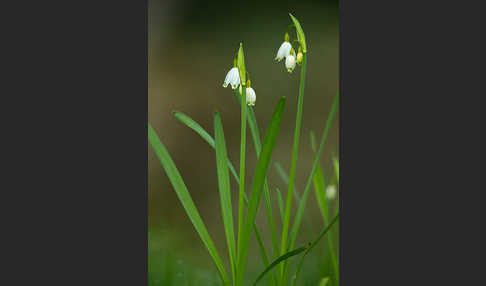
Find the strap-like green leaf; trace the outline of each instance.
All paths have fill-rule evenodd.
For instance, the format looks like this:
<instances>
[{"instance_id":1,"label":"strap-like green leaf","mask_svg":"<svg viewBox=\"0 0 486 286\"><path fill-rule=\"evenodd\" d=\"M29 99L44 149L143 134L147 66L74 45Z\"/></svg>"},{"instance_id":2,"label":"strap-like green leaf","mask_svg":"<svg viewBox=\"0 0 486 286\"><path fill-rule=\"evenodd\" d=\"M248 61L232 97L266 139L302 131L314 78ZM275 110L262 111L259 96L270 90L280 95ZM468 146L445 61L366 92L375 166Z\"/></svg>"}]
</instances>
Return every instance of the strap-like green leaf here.
<instances>
[{"instance_id":1,"label":"strap-like green leaf","mask_svg":"<svg viewBox=\"0 0 486 286\"><path fill-rule=\"evenodd\" d=\"M224 285L229 285L230 283L221 259L207 230L205 225L200 216L187 188L180 174L168 152L156 133L150 124L148 124L148 139L163 167L174 189L188 216L215 263Z\"/></svg>"},{"instance_id":2,"label":"strap-like green leaf","mask_svg":"<svg viewBox=\"0 0 486 286\"><path fill-rule=\"evenodd\" d=\"M247 212L245 219L245 225L241 237L241 241L238 241L241 250L238 258L237 275L237 285L242 285L246 264L247 254L252 227L254 223L260 200L262 191L270 161L277 137L280 129L286 98L282 97L278 102L273 115L265 137L261 153L257 165L252 184Z\"/></svg>"},{"instance_id":3,"label":"strap-like green leaf","mask_svg":"<svg viewBox=\"0 0 486 286\"><path fill-rule=\"evenodd\" d=\"M184 124L192 129L197 133L213 148L215 148L214 140L208 132L203 129L200 125L188 116L180 112L175 111L174 116ZM254 229L258 240L259 244L260 253L264 262L264 265L267 266L268 264L268 259L266 253L265 247L261 241L261 236L257 227L254 223ZM231 171L236 182L239 184L238 176L230 160L228 158L228 166ZM248 204L248 200L246 194L244 194L244 198L246 206Z\"/></svg>"},{"instance_id":4,"label":"strap-like green leaf","mask_svg":"<svg viewBox=\"0 0 486 286\"><path fill-rule=\"evenodd\" d=\"M333 164L335 169L335 173L337 181L339 182L339 161L337 157L333 156Z\"/></svg>"},{"instance_id":5,"label":"strap-like green leaf","mask_svg":"<svg viewBox=\"0 0 486 286\"><path fill-rule=\"evenodd\" d=\"M276 188L277 195L279 208L281 219L281 220L283 224L284 214L284 207L283 200L281 192L279 188Z\"/></svg>"},{"instance_id":6,"label":"strap-like green leaf","mask_svg":"<svg viewBox=\"0 0 486 286\"><path fill-rule=\"evenodd\" d=\"M303 195L298 207L291 233L291 238L289 246L290 250L293 247L297 236L302 218L303 213L306 207L307 198L311 189L312 184L315 173L317 169L320 157L327 138L327 135L336 112L339 104L339 92L335 97L334 101L327 119L325 128L322 135L320 145L318 151L315 156L311 172L309 175L304 191Z\"/></svg>"},{"instance_id":7,"label":"strap-like green leaf","mask_svg":"<svg viewBox=\"0 0 486 286\"><path fill-rule=\"evenodd\" d=\"M265 180L263 192L264 194L266 210L267 218L270 229L272 245L275 257L279 256L279 249L277 237L277 233L274 220L269 189L267 180ZM253 140L257 158L258 159L260 155L261 151L261 142L259 133L259 129L257 123L255 114L253 108L250 106L246 106L247 116L248 125L249 125ZM241 103L239 91L235 92L237 100Z\"/></svg>"},{"instance_id":8,"label":"strap-like green leaf","mask_svg":"<svg viewBox=\"0 0 486 286\"><path fill-rule=\"evenodd\" d=\"M180 121L200 135L212 148L215 148L215 142L211 135L206 132L200 125L191 118L185 114L181 112L175 111L173 111L174 116ZM228 160L228 166L237 183L239 184L239 179L237 174L234 168L229 159Z\"/></svg>"},{"instance_id":9,"label":"strap-like green leaf","mask_svg":"<svg viewBox=\"0 0 486 286\"><path fill-rule=\"evenodd\" d=\"M314 187L317 200L323 219L324 225L327 225L329 222L329 212L327 198L325 194L325 184L323 175L320 163L318 163L316 172L313 179ZM339 281L339 271L337 259L332 238L332 234L330 233L327 238L328 245L330 253L333 270L336 281ZM311 145L313 152L316 152L316 145L314 133L311 130Z\"/></svg>"},{"instance_id":10,"label":"strap-like green leaf","mask_svg":"<svg viewBox=\"0 0 486 286\"><path fill-rule=\"evenodd\" d=\"M236 265L236 247L234 231L232 203L231 201L230 182L228 168L228 160L223 128L220 115L216 112L214 115L215 144L217 167L218 181L223 221L229 254L230 261L232 269L232 277L235 277Z\"/></svg>"}]
</instances>

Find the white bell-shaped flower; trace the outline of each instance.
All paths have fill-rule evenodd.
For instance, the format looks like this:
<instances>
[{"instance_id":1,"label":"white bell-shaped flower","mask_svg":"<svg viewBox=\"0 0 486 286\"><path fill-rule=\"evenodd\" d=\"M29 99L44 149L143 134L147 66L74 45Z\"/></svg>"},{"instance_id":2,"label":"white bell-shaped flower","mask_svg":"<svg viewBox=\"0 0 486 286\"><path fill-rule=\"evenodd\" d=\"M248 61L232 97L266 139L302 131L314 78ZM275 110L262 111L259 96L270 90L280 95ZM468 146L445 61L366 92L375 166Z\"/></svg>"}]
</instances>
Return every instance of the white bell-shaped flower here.
<instances>
[{"instance_id":1,"label":"white bell-shaped flower","mask_svg":"<svg viewBox=\"0 0 486 286\"><path fill-rule=\"evenodd\" d=\"M233 67L227 74L223 84L223 86L225 89L228 85L229 84L231 85L232 89L236 89L240 84L240 79L239 72L237 67Z\"/></svg>"},{"instance_id":2,"label":"white bell-shaped flower","mask_svg":"<svg viewBox=\"0 0 486 286\"><path fill-rule=\"evenodd\" d=\"M247 105L252 106L254 106L256 101L256 95L254 89L250 87L246 88L246 101Z\"/></svg>"},{"instance_id":3,"label":"white bell-shaped flower","mask_svg":"<svg viewBox=\"0 0 486 286\"><path fill-rule=\"evenodd\" d=\"M290 55L290 52L292 48L290 42L286 41L284 41L281 45L277 53L277 55L275 59L276 60L280 62L283 59Z\"/></svg>"},{"instance_id":4,"label":"white bell-shaped flower","mask_svg":"<svg viewBox=\"0 0 486 286\"><path fill-rule=\"evenodd\" d=\"M335 186L333 185L331 185L326 188L326 195L327 199L333 200L336 196L337 190Z\"/></svg>"},{"instance_id":5,"label":"white bell-shaped flower","mask_svg":"<svg viewBox=\"0 0 486 286\"><path fill-rule=\"evenodd\" d=\"M285 65L287 69L287 71L291 73L294 69L296 65L296 60L294 55L290 55L286 57Z\"/></svg>"}]
</instances>

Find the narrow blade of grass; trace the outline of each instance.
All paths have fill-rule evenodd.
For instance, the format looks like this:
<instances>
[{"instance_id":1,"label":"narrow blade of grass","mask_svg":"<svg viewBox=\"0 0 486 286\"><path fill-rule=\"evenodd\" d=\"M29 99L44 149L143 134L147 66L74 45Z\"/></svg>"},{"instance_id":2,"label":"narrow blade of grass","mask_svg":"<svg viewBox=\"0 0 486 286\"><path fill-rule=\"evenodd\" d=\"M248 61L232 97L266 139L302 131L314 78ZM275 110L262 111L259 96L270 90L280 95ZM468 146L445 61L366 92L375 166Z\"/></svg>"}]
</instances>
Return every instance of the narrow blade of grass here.
<instances>
[{"instance_id":1,"label":"narrow blade of grass","mask_svg":"<svg viewBox=\"0 0 486 286\"><path fill-rule=\"evenodd\" d=\"M338 107L339 99L339 93L335 97L334 101L327 119L325 129L324 129L319 148L314 160L311 172L309 175L304 191L303 195L298 207L291 233L291 238L290 242L289 247L292 248L295 242L300 225L302 218L303 213L306 207L307 198L309 194L310 189L319 161L324 146L326 141L328 132Z\"/></svg>"},{"instance_id":2,"label":"narrow blade of grass","mask_svg":"<svg viewBox=\"0 0 486 286\"><path fill-rule=\"evenodd\" d=\"M336 175L337 182L339 182L339 159L338 161L337 157L333 156L333 163L335 171L335 175Z\"/></svg>"},{"instance_id":3,"label":"narrow blade of grass","mask_svg":"<svg viewBox=\"0 0 486 286\"><path fill-rule=\"evenodd\" d=\"M236 248L234 231L233 220L233 214L230 189L230 182L228 168L228 160L223 128L220 115L216 112L214 116L215 144L218 180L223 222L224 226L232 272L233 279L235 278L236 264Z\"/></svg>"},{"instance_id":4,"label":"narrow blade of grass","mask_svg":"<svg viewBox=\"0 0 486 286\"><path fill-rule=\"evenodd\" d=\"M313 179L315 193L323 219L324 225L327 225L329 222L329 212L327 198L325 194L325 183L323 175L321 168L320 163L318 163L316 172ZM330 253L334 276L336 283L337 286L339 282L339 271L338 264L335 251L332 237L332 233L330 233L327 238L328 246ZM311 140L311 146L314 153L316 152L316 147L315 136L312 130L310 134Z\"/></svg>"},{"instance_id":5,"label":"narrow blade of grass","mask_svg":"<svg viewBox=\"0 0 486 286\"><path fill-rule=\"evenodd\" d=\"M203 129L200 125L187 115L181 112L175 111L173 111L173 114L177 119L190 128L200 135L212 148L215 148L215 142L211 135ZM237 174L234 168L229 159L228 160L228 166L237 183L239 184L239 179Z\"/></svg>"},{"instance_id":6,"label":"narrow blade of grass","mask_svg":"<svg viewBox=\"0 0 486 286\"><path fill-rule=\"evenodd\" d=\"M315 194L320 211L323 218L324 223L327 224L329 220L329 215L327 201L325 194L325 183L320 163L318 161L316 172L313 179ZM316 148L315 135L312 130L310 133L311 142L311 146L314 153L316 152Z\"/></svg>"},{"instance_id":7,"label":"narrow blade of grass","mask_svg":"<svg viewBox=\"0 0 486 286\"><path fill-rule=\"evenodd\" d=\"M255 231L255 235L257 239L258 244L262 254L263 254L262 257L265 268L269 266L269 261L267 255L266 257L266 252L264 247L262 239L259 233ZM275 278L273 274L270 278L269 285L276 285ZM256 227L255 225L255 229L256 231Z\"/></svg>"},{"instance_id":8,"label":"narrow blade of grass","mask_svg":"<svg viewBox=\"0 0 486 286\"><path fill-rule=\"evenodd\" d=\"M148 124L148 139L163 167L174 189L188 216L212 258L217 268L224 285L229 285L230 283L221 259L207 230L205 225L200 216L187 188L178 170L168 152L156 133L150 124Z\"/></svg>"},{"instance_id":9,"label":"narrow blade of grass","mask_svg":"<svg viewBox=\"0 0 486 286\"><path fill-rule=\"evenodd\" d=\"M279 188L276 188L277 195L279 207L281 219L281 220L283 224L284 214L283 199L280 191Z\"/></svg>"},{"instance_id":10,"label":"narrow blade of grass","mask_svg":"<svg viewBox=\"0 0 486 286\"><path fill-rule=\"evenodd\" d=\"M285 105L286 98L282 97L278 102L273 115L265 137L261 153L259 157L255 173L252 184L247 213L245 219L245 226L241 235L241 244L238 242L241 247L241 251L239 252L237 270L237 286L243 285L243 281L246 264L247 252L251 233L251 229L254 223L260 200L262 191L271 157L280 128L281 125L283 112Z\"/></svg>"},{"instance_id":11,"label":"narrow blade of grass","mask_svg":"<svg viewBox=\"0 0 486 286\"><path fill-rule=\"evenodd\" d=\"M294 221L291 232L289 247L289 249L293 248L302 219L303 213L306 207L307 198L309 194L310 189L319 161L324 146L326 141L328 132L338 107L339 101L339 92L335 97L334 101L327 119L325 128L324 129L319 148L314 160L311 172L309 175L304 191L301 201L300 201ZM283 268L287 266L285 262ZM284 271L285 274L285 268Z\"/></svg>"},{"instance_id":12,"label":"narrow blade of grass","mask_svg":"<svg viewBox=\"0 0 486 286\"><path fill-rule=\"evenodd\" d=\"M197 133L214 149L215 147L215 142L209 133L205 130L196 122L188 116L180 112L174 111L174 116L184 124L192 129ZM254 225L254 229L257 239L260 238L259 243L260 254L265 266L268 266L268 260L265 248L261 240L261 235L255 223ZM239 184L238 176L230 160L228 158L228 166L232 174L235 181ZM245 204L248 205L248 199L245 193L244 196ZM272 278L271 285L274 285L274 282Z\"/></svg>"},{"instance_id":13,"label":"narrow blade of grass","mask_svg":"<svg viewBox=\"0 0 486 286\"><path fill-rule=\"evenodd\" d=\"M266 273L283 261L284 261L294 256L299 254L307 249L307 247L301 247L299 248L294 250L286 253L283 255L279 257L268 266L258 277L253 284L254 285L255 285L263 278Z\"/></svg>"},{"instance_id":14,"label":"narrow blade of grass","mask_svg":"<svg viewBox=\"0 0 486 286\"><path fill-rule=\"evenodd\" d=\"M337 221L339 217L339 213L336 214L336 215L330 223L321 233L310 245L306 250L300 261L298 265L296 274L293 282L292 285L295 286L299 276L304 260L307 255L316 245L329 231L331 228Z\"/></svg>"}]
</instances>

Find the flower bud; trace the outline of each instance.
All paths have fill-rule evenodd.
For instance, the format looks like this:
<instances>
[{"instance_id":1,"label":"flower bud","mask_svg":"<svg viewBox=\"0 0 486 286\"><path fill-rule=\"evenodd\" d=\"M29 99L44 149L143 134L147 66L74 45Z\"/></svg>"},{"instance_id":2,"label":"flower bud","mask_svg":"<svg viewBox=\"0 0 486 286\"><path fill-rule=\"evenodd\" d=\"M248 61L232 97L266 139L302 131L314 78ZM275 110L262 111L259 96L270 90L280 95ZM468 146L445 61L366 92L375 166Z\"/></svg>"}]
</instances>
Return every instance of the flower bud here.
<instances>
[{"instance_id":1,"label":"flower bud","mask_svg":"<svg viewBox=\"0 0 486 286\"><path fill-rule=\"evenodd\" d=\"M299 65L302 63L303 57L302 49L300 46L297 54L296 61Z\"/></svg>"},{"instance_id":2,"label":"flower bud","mask_svg":"<svg viewBox=\"0 0 486 286\"><path fill-rule=\"evenodd\" d=\"M336 196L337 190L335 186L333 185L331 185L326 188L326 195L327 199L333 200Z\"/></svg>"}]
</instances>

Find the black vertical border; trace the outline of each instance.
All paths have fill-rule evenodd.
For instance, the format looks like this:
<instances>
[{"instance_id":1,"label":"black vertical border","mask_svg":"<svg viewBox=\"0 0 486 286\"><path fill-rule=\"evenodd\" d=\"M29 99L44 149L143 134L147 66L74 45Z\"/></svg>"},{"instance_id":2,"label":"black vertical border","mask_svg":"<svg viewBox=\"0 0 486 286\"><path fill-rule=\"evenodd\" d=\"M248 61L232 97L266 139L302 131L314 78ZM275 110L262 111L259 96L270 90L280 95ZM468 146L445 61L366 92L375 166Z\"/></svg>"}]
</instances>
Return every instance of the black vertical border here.
<instances>
[{"instance_id":1,"label":"black vertical border","mask_svg":"<svg viewBox=\"0 0 486 286\"><path fill-rule=\"evenodd\" d=\"M9 91L2 102L2 115L10 128L1 128L3 141L11 144L1 162L8 166L0 188L7 197L2 199L2 217L8 221L3 228L2 258L7 266L2 273L0 284L28 285L33 284L64 285L148 285L147 157L148 65L148 1L86 1L71 2L55 1L2 3L13 6L0 9L12 19L4 18L8 31L1 40L8 51L1 67L8 70L9 78L1 86Z\"/></svg>"}]
</instances>

